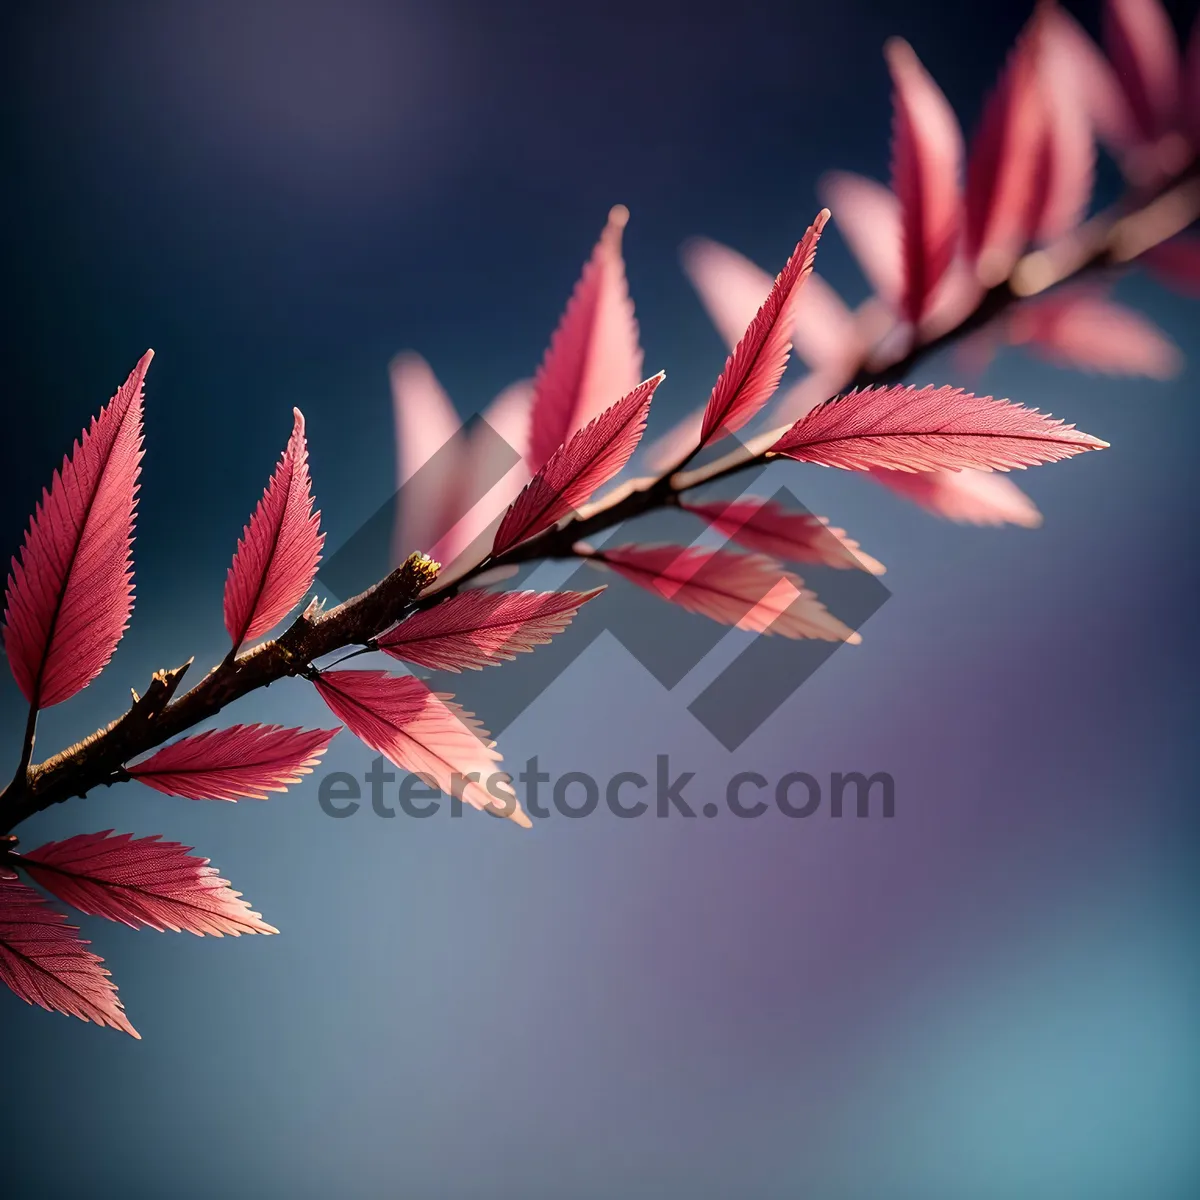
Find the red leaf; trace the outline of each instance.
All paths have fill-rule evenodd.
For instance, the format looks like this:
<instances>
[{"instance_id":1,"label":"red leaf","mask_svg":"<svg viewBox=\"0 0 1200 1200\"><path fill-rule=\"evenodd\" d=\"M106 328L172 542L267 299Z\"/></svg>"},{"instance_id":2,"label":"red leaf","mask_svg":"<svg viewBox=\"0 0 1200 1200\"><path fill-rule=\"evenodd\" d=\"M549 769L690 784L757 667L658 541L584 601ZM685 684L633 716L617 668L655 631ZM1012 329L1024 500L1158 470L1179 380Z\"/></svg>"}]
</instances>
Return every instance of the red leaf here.
<instances>
[{"instance_id":1,"label":"red leaf","mask_svg":"<svg viewBox=\"0 0 1200 1200\"><path fill-rule=\"evenodd\" d=\"M665 375L660 373L641 384L577 433L542 466L507 511L497 532L492 553L497 554L551 526L582 503L624 467L635 450L644 430L652 396Z\"/></svg>"},{"instance_id":2,"label":"red leaf","mask_svg":"<svg viewBox=\"0 0 1200 1200\"><path fill-rule=\"evenodd\" d=\"M587 592L538 593L533 591L511 593L467 592L411 616L377 639L379 648L395 658L432 669L458 672L465 668L476 669L514 659L517 653L532 651L537 645L550 643L552 636L565 630L582 604L594 598L604 589L600 588Z\"/></svg>"},{"instance_id":3,"label":"red leaf","mask_svg":"<svg viewBox=\"0 0 1200 1200\"><path fill-rule=\"evenodd\" d=\"M1048 165L1039 158L1048 126L1038 70L1038 17L1035 13L1031 26L1025 29L1010 55L997 87L986 102L980 128L973 139L968 163L965 202L966 250L983 285L991 287L1007 278L1040 218L1039 190Z\"/></svg>"},{"instance_id":4,"label":"red leaf","mask_svg":"<svg viewBox=\"0 0 1200 1200\"><path fill-rule=\"evenodd\" d=\"M1007 401L977 396L951 387L911 387L896 385L854 391L824 403L799 421L771 448L773 453L808 462L860 471L878 467L904 471L971 468L1004 470L1063 459L1108 444L1041 413Z\"/></svg>"},{"instance_id":5,"label":"red leaf","mask_svg":"<svg viewBox=\"0 0 1200 1200\"><path fill-rule=\"evenodd\" d=\"M998 526L1006 523L1028 528L1041 526L1042 517L1035 505L1007 476L969 469L958 471L928 471L915 473L877 468L870 471L871 478L937 516L960 523L984 526Z\"/></svg>"},{"instance_id":6,"label":"red leaf","mask_svg":"<svg viewBox=\"0 0 1200 1200\"><path fill-rule=\"evenodd\" d=\"M641 376L643 359L633 307L629 296L621 250L622 233L629 216L623 205L612 208L607 224L576 285L535 378L529 450L529 467L536 471L574 434L636 386Z\"/></svg>"},{"instance_id":7,"label":"red leaf","mask_svg":"<svg viewBox=\"0 0 1200 1200\"><path fill-rule=\"evenodd\" d=\"M1177 236L1144 252L1139 259L1161 282L1175 290L1189 296L1200 296L1200 237Z\"/></svg>"},{"instance_id":8,"label":"red leaf","mask_svg":"<svg viewBox=\"0 0 1200 1200\"><path fill-rule=\"evenodd\" d=\"M762 497L750 496L736 500L704 503L682 503L680 507L704 519L712 528L749 549L759 551L781 561L818 564L841 569L861 569L877 575L885 573L884 565L860 550L858 543L846 536L844 530L831 527L828 519L801 512L789 512L776 502Z\"/></svg>"},{"instance_id":9,"label":"red leaf","mask_svg":"<svg viewBox=\"0 0 1200 1200\"><path fill-rule=\"evenodd\" d=\"M44 492L32 518L18 559L13 558L7 587L4 640L9 663L21 691L34 708L45 708L69 699L99 674L111 658L127 626L133 605L131 549L142 447L142 383L154 352L148 350L121 388L84 431Z\"/></svg>"},{"instance_id":10,"label":"red leaf","mask_svg":"<svg viewBox=\"0 0 1200 1200\"><path fill-rule=\"evenodd\" d=\"M129 774L147 786L166 794L188 798L234 801L240 798L266 799L269 791L282 792L313 769L338 730L308 730L270 725L249 724L204 732L167 745L149 758L126 768Z\"/></svg>"},{"instance_id":11,"label":"red leaf","mask_svg":"<svg viewBox=\"0 0 1200 1200\"><path fill-rule=\"evenodd\" d=\"M15 879L0 878L0 979L22 999L50 1011L56 1011L128 1033L135 1038L141 1039L126 1017L109 972L101 966L103 960L86 949L90 943L78 937L78 928L66 924L66 917L50 908L36 891Z\"/></svg>"},{"instance_id":12,"label":"red leaf","mask_svg":"<svg viewBox=\"0 0 1200 1200\"><path fill-rule=\"evenodd\" d=\"M735 251L709 239L697 238L685 244L682 254L684 268L716 328L730 350L734 349L773 288L769 274ZM832 287L814 271L794 297L791 335L795 354L814 369L831 362L843 362L858 355L862 349L853 314Z\"/></svg>"},{"instance_id":13,"label":"red leaf","mask_svg":"<svg viewBox=\"0 0 1200 1200\"><path fill-rule=\"evenodd\" d=\"M279 932L267 923L208 865L209 859L189 855L189 847L159 840L160 834L137 839L128 834L114 835L108 830L47 844L20 857L20 865L42 887L81 912L119 922L136 929L140 927L215 936Z\"/></svg>"},{"instance_id":14,"label":"red leaf","mask_svg":"<svg viewBox=\"0 0 1200 1200\"><path fill-rule=\"evenodd\" d=\"M820 212L799 243L736 347L728 358L710 396L703 419L700 445L705 445L744 426L761 408L775 391L787 363L796 296L812 270L817 244L829 214L827 209Z\"/></svg>"},{"instance_id":15,"label":"red leaf","mask_svg":"<svg viewBox=\"0 0 1200 1200\"><path fill-rule=\"evenodd\" d=\"M382 671L335 670L321 673L314 683L327 705L357 737L401 769L431 779L446 795L456 794L477 809L511 817L524 828L532 825L511 791L500 797L490 793L486 784L508 779L494 770L501 757L478 721L454 702L449 694L432 692L425 684L411 676L394 676Z\"/></svg>"},{"instance_id":16,"label":"red leaf","mask_svg":"<svg viewBox=\"0 0 1200 1200\"><path fill-rule=\"evenodd\" d=\"M820 188L822 196L836 216L835 222L875 292L892 310L899 310L904 288L904 263L900 205L893 191L876 181L847 172L833 171L822 177Z\"/></svg>"},{"instance_id":17,"label":"red leaf","mask_svg":"<svg viewBox=\"0 0 1200 1200\"><path fill-rule=\"evenodd\" d=\"M1104 12L1104 38L1105 46L1143 141L1154 141L1175 128L1179 114L1181 79L1178 47L1170 19L1158 0L1106 0Z\"/></svg>"},{"instance_id":18,"label":"red leaf","mask_svg":"<svg viewBox=\"0 0 1200 1200\"><path fill-rule=\"evenodd\" d=\"M227 576L224 599L224 623L236 650L244 641L257 639L277 624L302 598L314 580L325 536L319 532L320 512L313 513L303 415L294 408L294 428L286 448L248 525L244 529Z\"/></svg>"},{"instance_id":19,"label":"red leaf","mask_svg":"<svg viewBox=\"0 0 1200 1200\"><path fill-rule=\"evenodd\" d=\"M1010 345L1023 345L1052 362L1069 367L1112 374L1142 375L1160 379L1170 379L1182 369L1183 361L1180 351L1159 328L1139 313L1110 300L1094 288L1076 287L1025 302L1011 313L1004 328Z\"/></svg>"},{"instance_id":20,"label":"red leaf","mask_svg":"<svg viewBox=\"0 0 1200 1200\"><path fill-rule=\"evenodd\" d=\"M793 639L809 638L858 644L862 638L834 617L798 577L782 569L777 563L760 554L740 554L718 549L672 545L627 545L597 553L588 561L611 568L631 582L687 610L740 629Z\"/></svg>"},{"instance_id":21,"label":"red leaf","mask_svg":"<svg viewBox=\"0 0 1200 1200\"><path fill-rule=\"evenodd\" d=\"M900 202L903 235L904 287L900 310L910 322L918 323L929 307L934 291L953 258L961 227L961 204L959 186L963 149L960 128L947 100L906 42L891 38L885 49L894 87L892 188Z\"/></svg>"}]
</instances>

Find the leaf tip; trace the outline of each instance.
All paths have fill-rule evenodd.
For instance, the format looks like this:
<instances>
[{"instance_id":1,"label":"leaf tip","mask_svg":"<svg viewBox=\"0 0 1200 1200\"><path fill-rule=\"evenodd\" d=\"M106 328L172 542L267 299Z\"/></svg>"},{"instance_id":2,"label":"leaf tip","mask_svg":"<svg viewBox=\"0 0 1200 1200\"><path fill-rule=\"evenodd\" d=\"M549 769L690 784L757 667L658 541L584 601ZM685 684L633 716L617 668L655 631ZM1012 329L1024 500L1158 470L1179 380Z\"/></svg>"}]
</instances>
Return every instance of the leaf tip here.
<instances>
[{"instance_id":1,"label":"leaf tip","mask_svg":"<svg viewBox=\"0 0 1200 1200\"><path fill-rule=\"evenodd\" d=\"M916 57L911 45L904 38L897 36L892 36L885 41L883 51L885 59L893 72L907 68Z\"/></svg>"}]
</instances>

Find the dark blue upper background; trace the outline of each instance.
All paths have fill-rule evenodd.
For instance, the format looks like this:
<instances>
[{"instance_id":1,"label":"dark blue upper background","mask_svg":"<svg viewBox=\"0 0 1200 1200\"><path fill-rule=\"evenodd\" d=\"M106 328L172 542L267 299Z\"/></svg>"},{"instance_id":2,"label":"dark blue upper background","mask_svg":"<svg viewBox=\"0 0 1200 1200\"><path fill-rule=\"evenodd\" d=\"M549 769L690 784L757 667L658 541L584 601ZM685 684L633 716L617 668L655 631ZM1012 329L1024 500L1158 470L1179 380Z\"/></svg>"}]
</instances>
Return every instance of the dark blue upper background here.
<instances>
[{"instance_id":1,"label":"dark blue upper background","mask_svg":"<svg viewBox=\"0 0 1200 1200\"><path fill-rule=\"evenodd\" d=\"M788 484L888 563L893 600L738 754L727 755L620 649L599 644L504 736L508 762L539 752L551 770L647 771L661 752L697 773L696 806L736 770L890 770L898 782L893 822L545 822L528 836L492 821L327 820L311 782L266 804L188 805L130 786L60 807L19 831L26 842L113 826L194 843L284 932L280 938L203 941L82 922L117 977L142 1044L0 997L5 1073L0 1122L6 1184L15 1196L691 1196L1173 1198L1197 1194L1200 967L1195 941L1194 570L1197 310L1135 277L1120 288L1182 344L1191 364L1173 383L1095 379L1004 355L983 385L1080 423L1115 449L1021 477L1048 517L1038 533L949 527L840 472L796 473ZM306 411L317 494L334 547L391 494L395 469L386 362L409 346L428 358L465 415L533 368L611 204L629 205L626 256L649 370L669 371L656 405L656 431L705 397L724 353L677 265L680 241L705 233L776 271L817 208L816 177L834 166L885 176L889 117L884 37L910 40L969 128L1026 12L1012 3L521 3L280 3L5 5L2 252L7 288L0 544L13 549L52 466L147 346L151 345L134 625L108 673L42 722L41 753L108 721L155 666L223 654L220 591L234 542L288 434L292 404ZM324 722L322 708L299 683L237 706L237 719ZM854 302L866 289L838 237L825 238L820 269ZM2 679L0 750L15 757L21 716L15 685ZM371 758L343 737L328 762L361 773ZM918 380L953 381L953 364L939 362Z\"/></svg>"}]
</instances>

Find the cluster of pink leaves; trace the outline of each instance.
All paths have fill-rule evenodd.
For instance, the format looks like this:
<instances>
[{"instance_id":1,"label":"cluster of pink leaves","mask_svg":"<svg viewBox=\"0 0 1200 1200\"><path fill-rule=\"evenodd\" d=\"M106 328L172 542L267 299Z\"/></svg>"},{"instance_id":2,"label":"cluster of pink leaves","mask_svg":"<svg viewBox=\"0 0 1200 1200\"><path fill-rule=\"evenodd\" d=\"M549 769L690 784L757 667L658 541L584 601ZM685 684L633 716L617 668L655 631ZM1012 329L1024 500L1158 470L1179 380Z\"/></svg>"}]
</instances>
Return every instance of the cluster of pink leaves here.
<instances>
[{"instance_id":1,"label":"cluster of pink leaves","mask_svg":"<svg viewBox=\"0 0 1200 1200\"><path fill-rule=\"evenodd\" d=\"M782 392L772 411L774 425L793 420L846 386L862 367L877 369L955 328L978 306L986 289L1006 279L1024 252L1073 235L1087 214L1093 193L1098 145L1112 155L1135 186L1147 190L1183 169L1200 146L1200 20L1184 57L1159 0L1113 0L1106 6L1103 53L1068 13L1051 2L1041 3L1012 50L969 145L948 102L908 45L894 40L885 50L894 85L893 169L890 186L846 172L831 172L822 179L822 192L875 294L853 311L819 275L810 279L796 306L795 348L810 374ZM1149 319L1110 298L1108 284L1068 286L1021 302L958 343L959 368L979 373L1001 346L1019 346L1063 367L1167 379L1181 368L1179 349ZM970 470L912 475L875 468L872 478L941 517L967 523L1037 525L1040 513L1011 480ZM771 287L771 277L732 248L697 238L683 248L684 267L721 336L731 348ZM1165 283L1186 294L1200 295L1200 240L1183 233L1144 252L1138 261ZM695 435L697 413L661 438L652 451L652 464L670 463Z\"/></svg>"},{"instance_id":2,"label":"cluster of pink leaves","mask_svg":"<svg viewBox=\"0 0 1200 1200\"><path fill-rule=\"evenodd\" d=\"M627 212L617 207L588 260L533 381L504 392L484 417L521 458L481 497L471 486L496 477L492 443L465 434L428 366L412 355L392 364L403 482L439 455L418 510L400 513L397 552L433 549L449 566L418 607L376 638L371 648L424 669L452 672L498 665L551 640L598 591L498 593L446 587L469 571L476 586L492 563L562 525L626 467L642 439L662 373L642 380L642 353L620 247ZM916 336L1013 261L1027 241L1077 221L1087 194L1056 148L1068 121L1041 88L1047 45L1066 46L1098 76L1100 56L1084 50L1063 14L1045 6L1021 40L977 138L965 201L959 190L959 133L946 101L906 45L888 47L897 93L893 190L842 177L834 184L854 244L874 246L863 258L881 293L873 303ZM8 661L33 712L69 699L104 669L128 625L133 603L131 553L142 444L143 381L150 353L84 432L43 493L8 581L4 632ZM274 932L206 862L182 845L105 831L0 858L0 977L26 1001L133 1033L107 972L72 925L17 873L81 912L137 926L212 935ZM1035 410L951 388L893 386L855 390L815 405L781 397L786 422L758 440L768 456L864 472L958 521L1032 523L1036 513L1019 492L997 489L992 473L1066 458L1106 444ZM668 601L727 625L776 636L856 642L859 636L830 613L790 567L807 563L879 573L884 568L826 519L788 511L762 496L695 502L684 496L679 506L729 540L723 549L679 545L575 546L575 553ZM828 211L823 210L772 282L713 244L694 246L688 264L732 348L711 394L668 459L667 475L681 471L698 451L751 424L776 396L794 341L824 387L863 359L865 322L812 273ZM500 755L473 715L411 674L307 666L306 674L332 713L366 745L478 808L530 825L511 791L502 802L482 781L496 779ZM323 542L312 498L303 417L296 411L291 437L236 548L225 585L224 616L233 654L278 626L313 586ZM130 777L163 793L198 800L265 798L309 773L340 728L307 730L245 724L186 736L123 768ZM1126 146L1131 162L1146 170L1143 149L1176 131L1182 102L1166 106L1156 90L1136 111L1157 114ZM1113 3L1115 37L1158 80L1138 24L1150 0ZM1009 130L1038 128L1048 170L1019 185Z\"/></svg>"}]
</instances>

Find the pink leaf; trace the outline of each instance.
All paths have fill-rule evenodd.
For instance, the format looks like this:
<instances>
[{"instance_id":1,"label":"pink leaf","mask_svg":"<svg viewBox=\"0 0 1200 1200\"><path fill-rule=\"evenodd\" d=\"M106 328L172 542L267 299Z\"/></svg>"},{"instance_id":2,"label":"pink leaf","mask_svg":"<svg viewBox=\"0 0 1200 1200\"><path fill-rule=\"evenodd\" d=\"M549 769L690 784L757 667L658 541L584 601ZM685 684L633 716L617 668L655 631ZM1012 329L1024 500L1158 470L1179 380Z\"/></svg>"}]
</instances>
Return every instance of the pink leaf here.
<instances>
[{"instance_id":1,"label":"pink leaf","mask_svg":"<svg viewBox=\"0 0 1200 1200\"><path fill-rule=\"evenodd\" d=\"M1181 351L1151 322L1140 314L1106 298L1093 288L1076 287L1023 303L1009 315L1005 328L1010 344L1022 345L1054 363L1074 368L1114 374L1140 375L1161 379L1171 378L1183 368Z\"/></svg>"},{"instance_id":2,"label":"pink leaf","mask_svg":"<svg viewBox=\"0 0 1200 1200\"><path fill-rule=\"evenodd\" d=\"M877 575L885 573L884 565L861 551L857 542L847 537L844 530L832 527L827 519L800 512L790 512L774 501L751 495L737 500L702 503L682 503L680 507L704 519L713 529L749 549L761 552L781 561L818 564L841 569L861 569Z\"/></svg>"},{"instance_id":3,"label":"pink leaf","mask_svg":"<svg viewBox=\"0 0 1200 1200\"><path fill-rule=\"evenodd\" d=\"M1179 114L1181 79L1178 47L1170 19L1158 0L1106 0L1104 12L1104 42L1142 139L1146 142L1154 141L1175 128Z\"/></svg>"},{"instance_id":4,"label":"pink leaf","mask_svg":"<svg viewBox=\"0 0 1200 1200\"><path fill-rule=\"evenodd\" d=\"M10 666L21 691L34 708L45 708L69 699L99 674L111 658L127 626L133 605L131 552L142 447L143 379L154 352L148 350L121 388L81 435L36 507L18 558L13 558L7 584L4 642Z\"/></svg>"},{"instance_id":5,"label":"pink leaf","mask_svg":"<svg viewBox=\"0 0 1200 1200\"><path fill-rule=\"evenodd\" d=\"M1041 215L1037 194L1048 165L1039 159L1048 126L1038 70L1038 19L1036 15L1013 49L997 86L986 102L981 125L972 142L968 163L965 203L966 250L984 286L992 287L1006 279L1026 245Z\"/></svg>"},{"instance_id":6,"label":"pink leaf","mask_svg":"<svg viewBox=\"0 0 1200 1200\"><path fill-rule=\"evenodd\" d=\"M404 353L392 361L390 371L396 434L399 489L392 552L392 563L401 563L412 551L428 552L454 524L455 503L467 456L466 437L454 408L426 361L414 353Z\"/></svg>"},{"instance_id":7,"label":"pink leaf","mask_svg":"<svg viewBox=\"0 0 1200 1200\"><path fill-rule=\"evenodd\" d=\"M447 795L457 795L477 809L511 817L519 826L530 827L531 823L510 791L497 795L489 790L508 778L494 771L501 757L479 722L452 701L450 694L435 693L412 676L393 676L381 671L334 670L321 673L314 683L328 706L358 738L403 770L430 778Z\"/></svg>"},{"instance_id":8,"label":"pink leaf","mask_svg":"<svg viewBox=\"0 0 1200 1200\"><path fill-rule=\"evenodd\" d=\"M1107 444L1043 414L1003 400L976 396L951 387L912 387L895 385L850 392L825 403L800 420L772 448L772 452L802 461L859 471L879 467L903 471L970 468L1004 470L1063 459Z\"/></svg>"},{"instance_id":9,"label":"pink leaf","mask_svg":"<svg viewBox=\"0 0 1200 1200\"><path fill-rule=\"evenodd\" d=\"M806 279L811 274L818 241L829 215L828 209L822 210L799 243L736 347L728 358L711 394L705 411L701 433L702 446L742 427L757 413L775 391L787 363L795 302Z\"/></svg>"},{"instance_id":10,"label":"pink leaf","mask_svg":"<svg viewBox=\"0 0 1200 1200\"><path fill-rule=\"evenodd\" d=\"M88 942L78 937L78 928L66 924L66 917L50 908L36 891L15 879L0 878L0 979L21 999L50 1011L56 1011L128 1033L135 1038L141 1039L126 1017L109 972L101 966L103 960L86 949Z\"/></svg>"},{"instance_id":11,"label":"pink leaf","mask_svg":"<svg viewBox=\"0 0 1200 1200\"><path fill-rule=\"evenodd\" d=\"M527 381L511 385L498 395L482 414L483 421L499 439L491 437L482 426L467 438L460 481L464 485L470 480L498 480L431 548L429 555L444 565L438 581L444 584L478 563L490 548L498 520L530 478L526 454L533 387ZM520 460L504 471L511 451L521 455ZM466 507L467 500L462 500L458 507Z\"/></svg>"},{"instance_id":12,"label":"pink leaf","mask_svg":"<svg viewBox=\"0 0 1200 1200\"><path fill-rule=\"evenodd\" d=\"M1073 89L1098 137L1111 149L1121 150L1135 142L1139 137L1115 71L1096 45L1074 18L1057 4L1047 4L1044 18L1047 37L1053 48L1053 60L1060 70L1059 78Z\"/></svg>"},{"instance_id":13,"label":"pink leaf","mask_svg":"<svg viewBox=\"0 0 1200 1200\"><path fill-rule=\"evenodd\" d=\"M643 359L621 251L622 232L628 219L628 209L616 205L610 212L607 225L585 267L551 341L535 379L528 461L532 471L542 467L567 439L633 389L641 377Z\"/></svg>"},{"instance_id":14,"label":"pink leaf","mask_svg":"<svg viewBox=\"0 0 1200 1200\"><path fill-rule=\"evenodd\" d=\"M109 830L49 843L20 857L19 863L36 883L81 912L126 924L135 929L142 927L214 936L276 933L208 863L208 859L189 854L189 847L159 840L160 834L137 839L128 834L115 835Z\"/></svg>"},{"instance_id":15,"label":"pink leaf","mask_svg":"<svg viewBox=\"0 0 1200 1200\"><path fill-rule=\"evenodd\" d=\"M892 191L876 181L847 172L834 171L824 175L820 185L821 195L835 215L835 222L876 293L892 310L899 310L904 287L904 261L900 203Z\"/></svg>"},{"instance_id":16,"label":"pink leaf","mask_svg":"<svg viewBox=\"0 0 1200 1200\"><path fill-rule=\"evenodd\" d=\"M308 730L270 725L249 724L208 731L172 743L141 762L126 767L128 774L161 793L187 798L235 801L240 798L266 799L268 791L283 792L309 774L339 730Z\"/></svg>"},{"instance_id":17,"label":"pink leaf","mask_svg":"<svg viewBox=\"0 0 1200 1200\"><path fill-rule=\"evenodd\" d=\"M870 471L870 477L937 516L959 523L986 526L1009 524L1035 529L1042 524L1041 514L1033 503L1008 476L969 469L958 471L928 471L915 473L877 468Z\"/></svg>"},{"instance_id":18,"label":"pink leaf","mask_svg":"<svg viewBox=\"0 0 1200 1200\"><path fill-rule=\"evenodd\" d=\"M959 237L961 222L960 178L963 149L960 128L947 100L906 42L892 38L885 48L894 86L894 106L892 188L900 202L903 236L904 288L900 311L914 325L924 316L936 287L952 260Z\"/></svg>"},{"instance_id":19,"label":"pink leaf","mask_svg":"<svg viewBox=\"0 0 1200 1200\"><path fill-rule=\"evenodd\" d=\"M1036 23L1038 82L1046 112L1035 172L1035 187L1029 225L1032 236L1041 243L1056 239L1077 226L1088 208L1094 184L1096 155L1088 109L1087 90L1088 69L1057 18L1059 10L1050 3L1035 18Z\"/></svg>"},{"instance_id":20,"label":"pink leaf","mask_svg":"<svg viewBox=\"0 0 1200 1200\"><path fill-rule=\"evenodd\" d=\"M858 644L862 638L834 617L797 576L785 571L771 559L759 554L740 554L718 549L672 545L626 545L596 554L589 561L617 572L631 582L687 610L744 630L795 639L809 638Z\"/></svg>"},{"instance_id":21,"label":"pink leaf","mask_svg":"<svg viewBox=\"0 0 1200 1200\"><path fill-rule=\"evenodd\" d=\"M295 408L292 435L260 502L244 530L227 575L224 598L224 621L236 651L246 640L254 640L270 630L302 599L315 577L325 536L319 532L320 512L313 513L303 415Z\"/></svg>"},{"instance_id":22,"label":"pink leaf","mask_svg":"<svg viewBox=\"0 0 1200 1200\"><path fill-rule=\"evenodd\" d=\"M509 508L498 528L492 554L497 554L551 526L582 503L624 467L636 448L643 432L653 394L664 377L662 372L644 382L578 432L543 465Z\"/></svg>"},{"instance_id":23,"label":"pink leaf","mask_svg":"<svg viewBox=\"0 0 1200 1200\"><path fill-rule=\"evenodd\" d=\"M772 289L771 276L731 248L699 237L685 244L682 254L685 270L715 326L730 350L734 349ZM815 369L829 362L842 362L860 353L862 349L853 313L826 281L814 271L793 300L792 342L797 356Z\"/></svg>"},{"instance_id":24,"label":"pink leaf","mask_svg":"<svg viewBox=\"0 0 1200 1200\"><path fill-rule=\"evenodd\" d=\"M547 643L568 626L581 605L597 596L603 588L585 592L539 593L531 591L512 593L467 592L413 615L377 639L379 648L393 657L432 669L454 671L476 669L514 659L518 653L531 651L538 645Z\"/></svg>"},{"instance_id":25,"label":"pink leaf","mask_svg":"<svg viewBox=\"0 0 1200 1200\"><path fill-rule=\"evenodd\" d=\"M1165 285L1187 296L1200 296L1200 237L1178 236L1146 250L1138 260Z\"/></svg>"}]
</instances>

